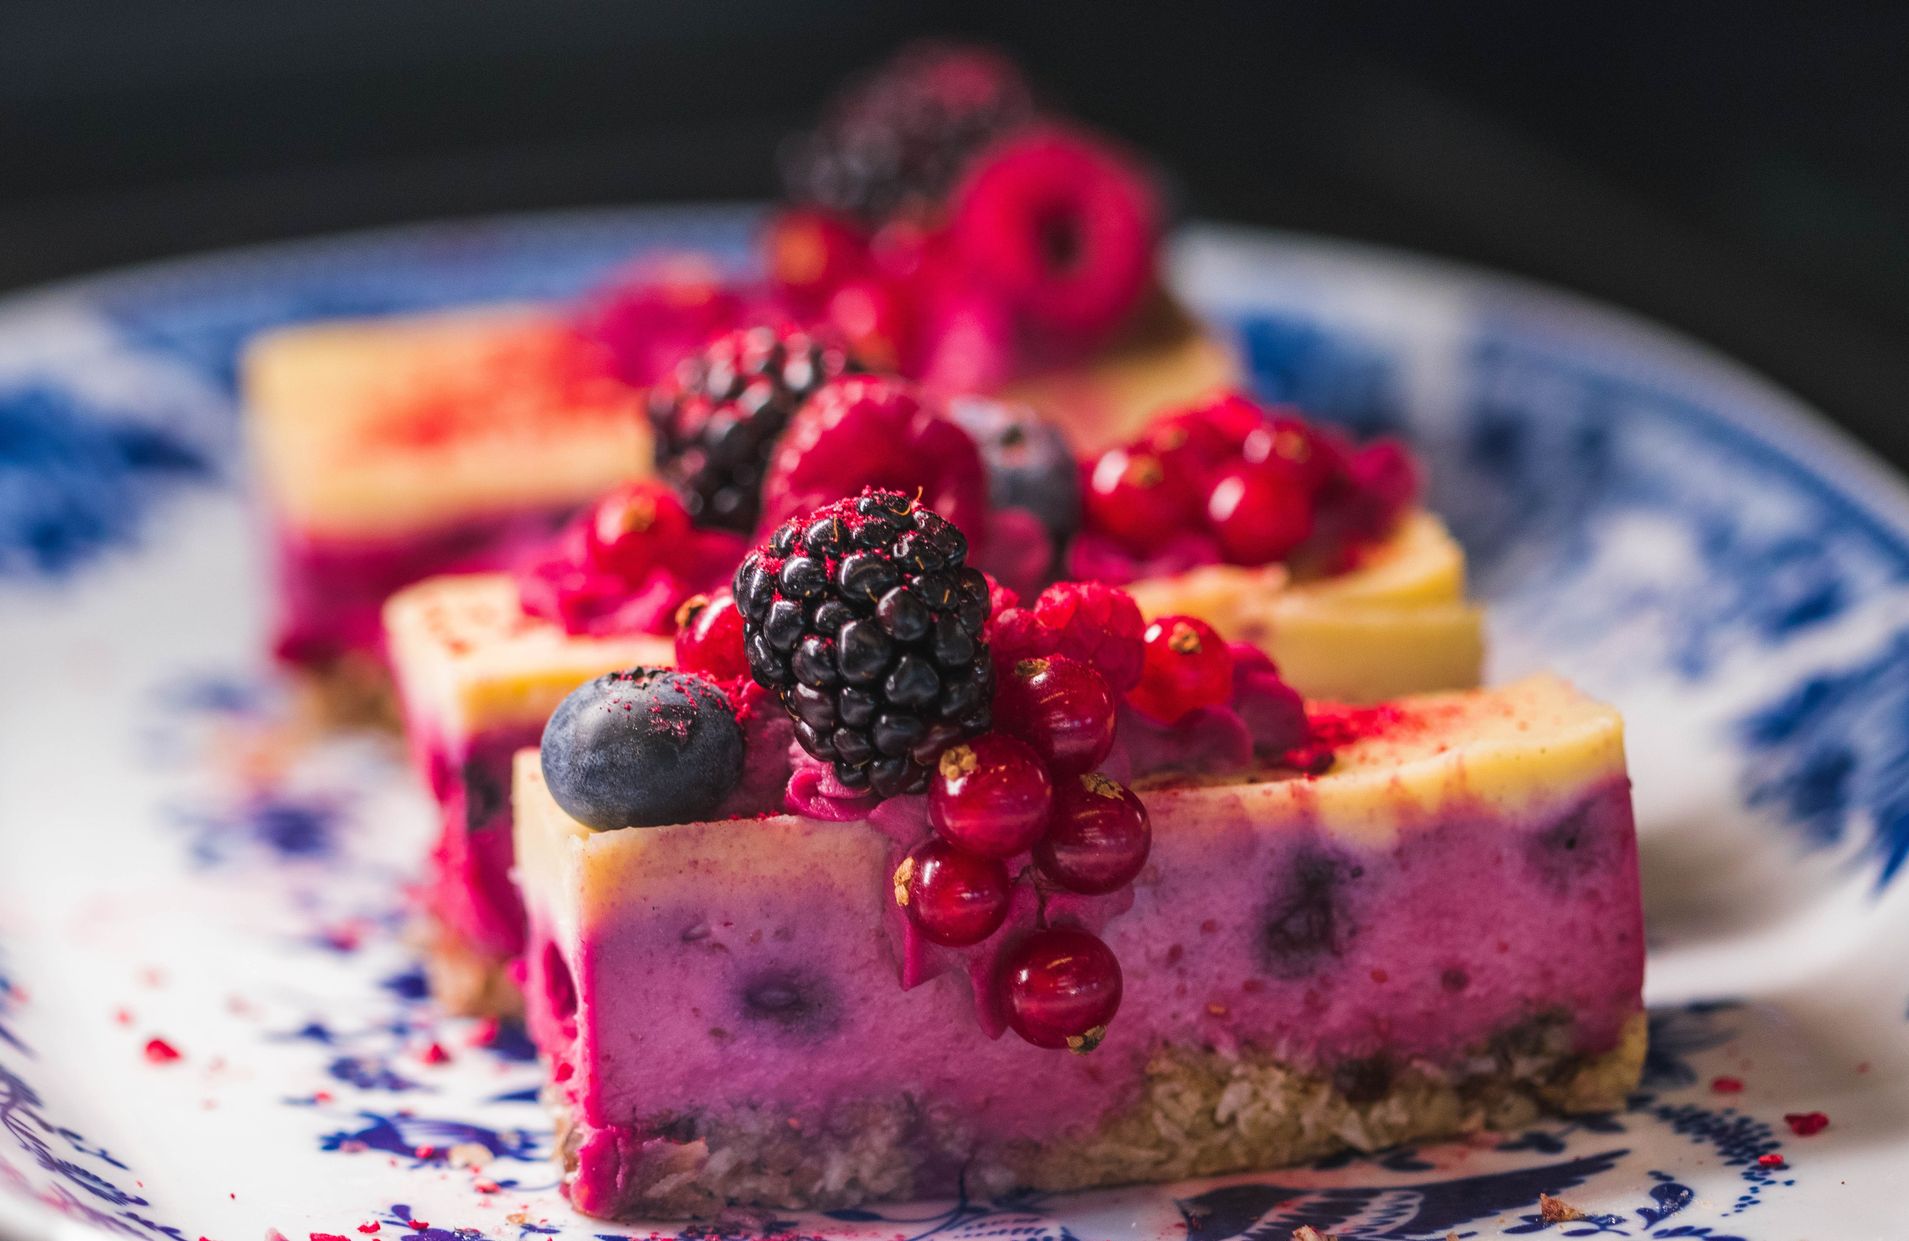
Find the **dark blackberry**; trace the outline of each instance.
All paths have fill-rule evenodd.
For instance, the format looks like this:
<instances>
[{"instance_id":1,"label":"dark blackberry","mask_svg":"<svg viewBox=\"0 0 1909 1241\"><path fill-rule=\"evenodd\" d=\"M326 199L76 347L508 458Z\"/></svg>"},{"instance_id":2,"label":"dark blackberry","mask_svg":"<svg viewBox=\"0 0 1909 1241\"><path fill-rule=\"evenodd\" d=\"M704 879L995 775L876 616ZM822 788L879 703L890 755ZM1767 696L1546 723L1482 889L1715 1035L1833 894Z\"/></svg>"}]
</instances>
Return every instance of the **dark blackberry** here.
<instances>
[{"instance_id":1,"label":"dark blackberry","mask_svg":"<svg viewBox=\"0 0 1909 1241\"><path fill-rule=\"evenodd\" d=\"M898 492L870 490L787 521L744 559L734 578L734 595L745 622L745 651L756 682L775 691L795 721L795 735L809 754L832 763L841 783L885 796L922 790L941 750L990 728L994 672L982 637L990 605L985 575L965 563L967 540L953 524Z\"/></svg>"},{"instance_id":2,"label":"dark blackberry","mask_svg":"<svg viewBox=\"0 0 1909 1241\"><path fill-rule=\"evenodd\" d=\"M1028 83L1011 60L988 48L927 41L907 48L839 94L816 129L791 140L782 160L785 186L791 200L837 211L874 223L894 216L931 214L958 181L972 156L989 142L1031 120L1036 107Z\"/></svg>"},{"instance_id":3,"label":"dark blackberry","mask_svg":"<svg viewBox=\"0 0 1909 1241\"><path fill-rule=\"evenodd\" d=\"M657 473L673 488L698 526L751 534L758 519L762 478L775 443L795 410L827 381L860 368L839 340L811 331L758 325L725 334L679 364L673 377L652 390L649 405Z\"/></svg>"}]
</instances>

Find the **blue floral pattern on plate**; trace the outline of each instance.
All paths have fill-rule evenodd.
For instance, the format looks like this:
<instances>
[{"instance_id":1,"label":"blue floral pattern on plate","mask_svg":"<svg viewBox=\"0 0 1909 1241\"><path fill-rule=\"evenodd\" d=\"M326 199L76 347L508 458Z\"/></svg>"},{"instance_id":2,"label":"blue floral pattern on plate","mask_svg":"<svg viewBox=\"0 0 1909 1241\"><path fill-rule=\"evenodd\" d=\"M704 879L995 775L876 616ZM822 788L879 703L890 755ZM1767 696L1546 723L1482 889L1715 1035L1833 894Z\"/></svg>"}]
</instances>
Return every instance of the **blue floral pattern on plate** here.
<instances>
[{"instance_id":1,"label":"blue floral pattern on plate","mask_svg":"<svg viewBox=\"0 0 1909 1241\"><path fill-rule=\"evenodd\" d=\"M1909 920L1909 504L1900 485L1754 380L1647 327L1563 297L1417 260L1305 240L1196 229L1178 256L1181 287L1234 336L1258 388L1366 432L1401 432L1420 448L1492 613L1494 675L1553 664L1627 710L1651 919L1652 1046L1644 1082L1621 1113L1195 1185L903 1206L744 1222L778 1234L881 1239L1282 1241L1303 1224L1350 1239L1501 1236L1773 1238L1832 1223L1842 1236L1886 1235L1895 1223L1892 1174L1909 1155L1902 1033L1909 983L1893 952ZM638 250L697 246L740 259L753 218L746 210L622 212L439 226L180 263L69 286L0 307L0 646L15 660L0 725L0 780L11 829L0 838L0 1233L49 1237L55 1219L136 1237L402 1236L407 1241L655 1236L574 1217L556 1194L535 1064L519 1031L436 1016L401 935L403 886L428 835L429 811L390 748L369 737L298 738L282 694L255 659L261 593L236 444L235 350L252 332L310 318L572 294ZM1817 1136L1792 1135L1784 1115L1822 1110L1834 1121ZM1547 1222L1538 1193L1562 1196L1582 1217ZM152 1038L178 1048L178 1060L147 1059Z\"/></svg>"}]
</instances>

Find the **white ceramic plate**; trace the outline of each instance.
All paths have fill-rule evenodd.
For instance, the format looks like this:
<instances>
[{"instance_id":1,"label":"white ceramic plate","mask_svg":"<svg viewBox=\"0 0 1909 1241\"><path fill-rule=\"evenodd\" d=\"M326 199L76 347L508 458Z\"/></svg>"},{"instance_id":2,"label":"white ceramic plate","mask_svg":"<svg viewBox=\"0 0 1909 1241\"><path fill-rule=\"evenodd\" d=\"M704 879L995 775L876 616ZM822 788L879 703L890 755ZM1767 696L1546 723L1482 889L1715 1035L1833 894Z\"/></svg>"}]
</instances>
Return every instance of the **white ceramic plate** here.
<instances>
[{"instance_id":1,"label":"white ceramic plate","mask_svg":"<svg viewBox=\"0 0 1909 1241\"><path fill-rule=\"evenodd\" d=\"M1180 280L1194 302L1239 333L1261 388L1362 429L1401 429L1423 450L1491 608L1494 677L1550 664L1626 709L1640 815L1651 942L1652 1055L1644 1084L1622 1114L1186 1187L901 1207L782 1222L780 1228L840 1237L1284 1239L1301 1222L1353 1239L1520 1235L1787 1238L1904 1236L1899 1186L1909 1162L1909 964L1909 513L1904 487L1777 391L1648 325L1512 282L1347 246L1261 234L1195 229L1179 249ZM649 1235L574 1216L555 1192L536 1069L520 1037L434 1016L397 926L432 816L390 745L368 737L298 738L262 651L263 584L255 518L236 447L233 350L253 330L295 319L574 291L643 246L702 246L741 256L748 212L695 210L576 215L436 226L196 260L50 289L0 307L0 1233L253 1241L318 1234L432 1241ZM1561 1195L1590 1218L1548 1226L1536 1214L1539 1191ZM1829 1127L1801 1137L1784 1117L1816 1111Z\"/></svg>"}]
</instances>

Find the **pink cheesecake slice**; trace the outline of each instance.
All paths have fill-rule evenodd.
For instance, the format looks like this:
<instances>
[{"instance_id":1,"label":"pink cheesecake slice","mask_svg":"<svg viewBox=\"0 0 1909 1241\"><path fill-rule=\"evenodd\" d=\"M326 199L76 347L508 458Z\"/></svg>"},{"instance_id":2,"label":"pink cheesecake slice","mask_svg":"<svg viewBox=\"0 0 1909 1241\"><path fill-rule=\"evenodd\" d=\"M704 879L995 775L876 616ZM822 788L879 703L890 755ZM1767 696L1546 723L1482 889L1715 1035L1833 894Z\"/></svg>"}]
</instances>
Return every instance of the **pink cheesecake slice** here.
<instances>
[{"instance_id":1,"label":"pink cheesecake slice","mask_svg":"<svg viewBox=\"0 0 1909 1241\"><path fill-rule=\"evenodd\" d=\"M1129 892L1082 915L1122 963L1125 996L1097 1048L1079 1056L1006 1036L986 997L987 958L925 957L894 904L902 839L927 827L921 797L891 798L869 817L773 812L663 827L594 831L553 800L535 751L517 756L514 790L518 874L528 914L527 1020L549 1064L565 1188L577 1209L602 1218L703 1216L730 1206L833 1209L865 1201L1025 1187L1054 1190L1222 1173L1526 1123L1541 1111L1588 1112L1618 1107L1641 1071L1643 942L1635 839L1619 716L1552 677L1495 689L1416 697L1369 710L1312 705L1312 732L1333 747L1331 769L1310 778L1278 766L1204 772L1196 750L1168 763L1122 739L1108 765L1139 793L1152 820L1153 853ZM1009 951L1026 924L1013 921L996 934Z\"/></svg>"},{"instance_id":2,"label":"pink cheesecake slice","mask_svg":"<svg viewBox=\"0 0 1909 1241\"><path fill-rule=\"evenodd\" d=\"M277 586L276 651L294 666L338 670L375 668L380 636L380 606L392 591L433 574L499 567L543 543L570 512L620 481L648 472L648 441L639 391L618 379L600 349L557 312L533 309L494 309L294 327L253 341L243 362L251 442L272 524Z\"/></svg>"}]
</instances>

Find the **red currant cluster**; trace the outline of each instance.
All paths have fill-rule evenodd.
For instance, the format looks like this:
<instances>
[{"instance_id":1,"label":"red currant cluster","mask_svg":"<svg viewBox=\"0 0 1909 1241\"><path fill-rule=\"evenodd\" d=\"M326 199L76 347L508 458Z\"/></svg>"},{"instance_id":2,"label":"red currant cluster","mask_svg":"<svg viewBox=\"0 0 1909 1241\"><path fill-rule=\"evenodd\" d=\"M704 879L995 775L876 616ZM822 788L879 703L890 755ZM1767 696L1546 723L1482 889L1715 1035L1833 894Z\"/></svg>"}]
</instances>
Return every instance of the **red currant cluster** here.
<instances>
[{"instance_id":1,"label":"red currant cluster","mask_svg":"<svg viewBox=\"0 0 1909 1241\"><path fill-rule=\"evenodd\" d=\"M1417 493L1416 472L1403 448L1390 440L1359 447L1286 411L1266 409L1241 394L1231 393L1158 419L1136 441L1106 451L1088 468L1084 502L1087 537L1107 540L1131 556L1145 558L1190 535L1209 543L1207 558L1245 566L1296 560L1335 564L1353 542L1383 536Z\"/></svg>"},{"instance_id":2,"label":"red currant cluster","mask_svg":"<svg viewBox=\"0 0 1909 1241\"><path fill-rule=\"evenodd\" d=\"M1117 893L1140 875L1151 849L1151 826L1144 803L1131 790L1097 770L1115 742L1119 698L1094 651L1104 652L1104 666L1126 680L1138 666L1121 635L1098 630L1108 602L1097 589L1084 602L1062 586L1048 591L1034 609L1018 609L1011 592L1001 591L996 622L1045 630L1045 650L1005 666L995 697L995 730L945 751L929 788L929 816L935 833L908 853L894 874L895 898L921 936L944 947L969 948L993 936L1007 920L1017 886L1030 887L1037 899L1036 926L1005 952L994 981L996 1000L1009 1027L1036 1046L1088 1051L1098 1044L1121 1001L1121 977L1118 959L1096 935L1078 926L1048 920L1050 902L1058 896L1096 897ZM1050 615L1071 613L1063 630L1038 620L1044 606ZM1073 653L1060 653L1063 632Z\"/></svg>"},{"instance_id":3,"label":"red currant cluster","mask_svg":"<svg viewBox=\"0 0 1909 1241\"><path fill-rule=\"evenodd\" d=\"M685 601L725 580L743 549L742 540L725 532L695 528L679 497L661 483L639 482L613 490L573 520L558 536L546 554L526 566L517 579L524 613L554 621L572 633L671 632Z\"/></svg>"}]
</instances>

